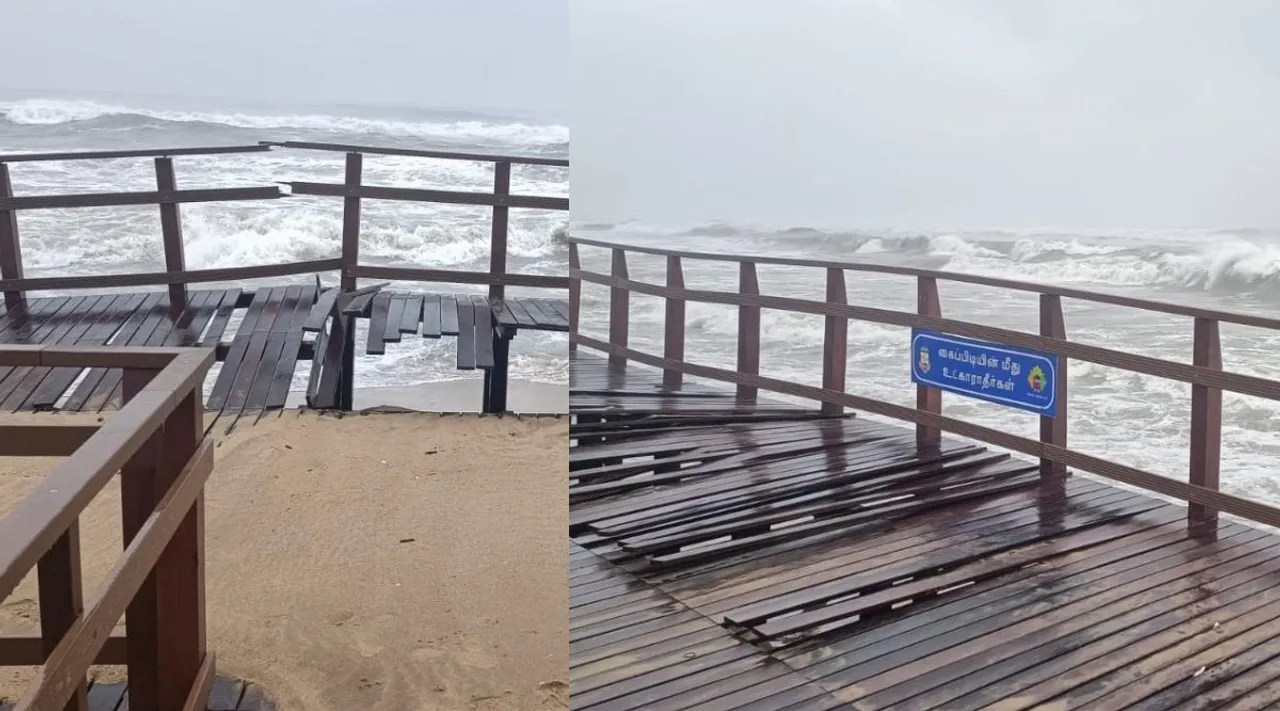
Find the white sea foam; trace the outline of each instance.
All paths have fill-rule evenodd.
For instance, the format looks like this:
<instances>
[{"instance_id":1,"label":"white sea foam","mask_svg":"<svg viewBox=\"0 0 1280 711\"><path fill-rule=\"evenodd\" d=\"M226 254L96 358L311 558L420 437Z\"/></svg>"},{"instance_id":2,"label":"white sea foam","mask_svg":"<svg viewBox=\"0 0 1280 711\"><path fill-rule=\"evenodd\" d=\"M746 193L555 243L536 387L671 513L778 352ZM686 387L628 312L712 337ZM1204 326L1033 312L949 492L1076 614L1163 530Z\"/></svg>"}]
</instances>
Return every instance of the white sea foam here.
<instances>
[{"instance_id":1,"label":"white sea foam","mask_svg":"<svg viewBox=\"0 0 1280 711\"><path fill-rule=\"evenodd\" d=\"M338 110L226 106L215 110L178 110L125 100L40 99L0 100L0 153L246 143L265 138L446 149L467 152L556 155L567 152L568 128L520 120L427 110L358 109L345 116ZM341 199L294 196L282 200L235 203L196 203L182 206L182 222L187 266L196 270L332 258L340 252L342 221ZM17 218L29 276L122 272L161 267L160 223L155 206L23 211ZM383 201L367 201L363 204L361 258L368 263L484 271L488 269L492 208ZM269 186L281 181L341 182L343 154L277 149L268 153L176 157L178 184L183 188ZM11 170L16 195L155 190L154 166L145 159L13 163ZM367 184L487 192L493 188L493 169L490 163L372 155L365 159L363 179ZM455 369L450 342L408 337L383 356L362 356L356 375L362 388L466 377ZM508 269L537 274L564 274L563 232L567 223L564 212L513 209L508 229ZM512 343L512 378L555 382L567 381L564 335L555 334L523 335ZM513 194L567 196L569 172L556 168L515 165L512 174ZM475 291L478 287L432 285L436 289ZM423 288L418 284L395 284L396 288ZM303 385L306 375L301 371L294 385Z\"/></svg>"}]
</instances>

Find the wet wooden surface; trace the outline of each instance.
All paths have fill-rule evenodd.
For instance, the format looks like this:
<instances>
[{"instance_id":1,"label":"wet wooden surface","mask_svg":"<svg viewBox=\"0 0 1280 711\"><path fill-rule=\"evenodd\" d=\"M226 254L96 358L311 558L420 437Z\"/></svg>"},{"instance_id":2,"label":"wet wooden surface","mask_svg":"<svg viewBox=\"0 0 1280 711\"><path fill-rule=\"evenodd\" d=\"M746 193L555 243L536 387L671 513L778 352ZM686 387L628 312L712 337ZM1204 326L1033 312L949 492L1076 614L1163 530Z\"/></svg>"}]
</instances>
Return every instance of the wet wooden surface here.
<instances>
[{"instance_id":1,"label":"wet wooden surface","mask_svg":"<svg viewBox=\"0 0 1280 711\"><path fill-rule=\"evenodd\" d=\"M253 684L219 675L215 680L210 693L208 711L275 711L277 707L260 688ZM127 684L122 682L112 683L101 683L91 682L88 695L89 711L128 711L130 707L127 697ZM0 711L10 711L14 706L12 702L0 701Z\"/></svg>"},{"instance_id":2,"label":"wet wooden surface","mask_svg":"<svg viewBox=\"0 0 1280 711\"><path fill-rule=\"evenodd\" d=\"M330 366L340 369L341 349L325 349L314 332L323 331L336 296L333 291L320 292L315 285L262 286L246 294L239 289L191 290L185 303L172 308L167 291L30 298L26 310L0 311L0 344L175 346L217 347L221 364L212 374L206 408L226 416L284 408L300 361L310 360L317 351L337 359ZM383 292L369 295L366 354L385 354L387 343L400 343L404 337L457 336L459 369L494 368L494 338L509 338L518 330L568 331L567 300L515 297L491 300L481 296ZM117 408L121 399L121 369L34 368L0 366L0 411L60 411L95 412ZM460 334L458 324L464 310L468 329ZM312 368L313 377L319 377L323 369Z\"/></svg>"},{"instance_id":3,"label":"wet wooden surface","mask_svg":"<svg viewBox=\"0 0 1280 711\"><path fill-rule=\"evenodd\" d=\"M573 708L581 709L1089 709L1262 709L1280 702L1280 536L1227 522L1214 533L1186 528L1186 509L1084 477L1042 479L1035 464L952 439L921 447L909 429L777 403L740 401L732 393L693 386L683 393L663 392L659 372L576 354L571 364L571 572Z\"/></svg>"}]
</instances>

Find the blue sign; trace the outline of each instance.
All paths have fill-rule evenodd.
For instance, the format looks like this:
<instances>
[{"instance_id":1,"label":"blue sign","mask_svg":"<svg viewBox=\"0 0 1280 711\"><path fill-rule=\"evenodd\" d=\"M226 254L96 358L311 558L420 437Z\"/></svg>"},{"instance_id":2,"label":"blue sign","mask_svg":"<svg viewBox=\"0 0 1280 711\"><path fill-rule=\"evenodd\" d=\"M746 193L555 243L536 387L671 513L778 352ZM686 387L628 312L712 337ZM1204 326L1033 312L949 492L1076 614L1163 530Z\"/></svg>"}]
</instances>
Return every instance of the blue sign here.
<instances>
[{"instance_id":1,"label":"blue sign","mask_svg":"<svg viewBox=\"0 0 1280 711\"><path fill-rule=\"evenodd\" d=\"M1028 349L947 335L927 330L912 329L912 382L922 385L1032 412L1045 417L1055 417L1057 413L1056 386L1059 359L1056 355Z\"/></svg>"}]
</instances>

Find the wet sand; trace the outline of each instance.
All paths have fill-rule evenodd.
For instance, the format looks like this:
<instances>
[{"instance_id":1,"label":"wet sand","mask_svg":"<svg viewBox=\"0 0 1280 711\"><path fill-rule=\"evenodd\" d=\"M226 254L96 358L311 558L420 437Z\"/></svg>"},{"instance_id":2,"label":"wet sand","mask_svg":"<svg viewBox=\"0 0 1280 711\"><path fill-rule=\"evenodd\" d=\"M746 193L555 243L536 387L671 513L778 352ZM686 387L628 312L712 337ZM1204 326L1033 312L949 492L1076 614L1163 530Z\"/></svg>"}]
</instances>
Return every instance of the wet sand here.
<instances>
[{"instance_id":1,"label":"wet sand","mask_svg":"<svg viewBox=\"0 0 1280 711\"><path fill-rule=\"evenodd\" d=\"M207 490L208 636L221 672L258 682L284 711L567 708L568 642L566 529L567 427L566 420L396 414L353 415L342 418L293 411L217 437L216 468ZM118 482L111 483L81 518L87 600L121 550ZM8 512L54 464L55 460L0 458L0 514ZM38 633L34 572L0 608L0 634ZM0 668L0 698L20 695L30 670ZM119 678L118 669L94 669L108 678Z\"/></svg>"}]
</instances>

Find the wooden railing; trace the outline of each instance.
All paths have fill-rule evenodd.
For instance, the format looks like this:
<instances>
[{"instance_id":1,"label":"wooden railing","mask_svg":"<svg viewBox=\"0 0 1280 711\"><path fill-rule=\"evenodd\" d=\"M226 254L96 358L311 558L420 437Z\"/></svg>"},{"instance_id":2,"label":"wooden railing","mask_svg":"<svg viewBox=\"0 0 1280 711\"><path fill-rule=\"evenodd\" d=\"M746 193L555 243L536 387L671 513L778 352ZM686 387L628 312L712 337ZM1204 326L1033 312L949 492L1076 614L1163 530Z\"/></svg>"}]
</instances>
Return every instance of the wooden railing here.
<instances>
[{"instance_id":1,"label":"wooden railing","mask_svg":"<svg viewBox=\"0 0 1280 711\"><path fill-rule=\"evenodd\" d=\"M332 271L340 271L342 292L355 291L359 278L488 285L490 297L502 297L506 285L555 289L567 289L566 277L507 273L508 210L518 208L568 211L569 198L512 195L509 191L512 165L569 166L568 159L477 154L287 141L241 146L0 155L0 289L9 308L25 304L26 291L88 289L167 284L172 304L185 304L187 284L255 279ZM344 198L341 254L336 258L281 264L221 269L186 270L179 207L180 203L283 199L289 197L279 186L178 190L172 157L183 156L265 152L276 148L344 152L346 156L344 183L285 182L294 195L334 196ZM17 218L19 211L61 208L85 208L153 204L159 206L165 261L164 272L66 277L25 278ZM489 206L493 207L490 267L487 272L365 265L359 264L361 199L389 200ZM155 160L157 191L53 195L22 197L14 195L9 164L43 161L77 161L149 157ZM475 192L370 186L362 183L363 156L369 154L485 162L494 164L494 191Z\"/></svg>"},{"instance_id":2,"label":"wooden railing","mask_svg":"<svg viewBox=\"0 0 1280 711\"><path fill-rule=\"evenodd\" d=\"M16 708L22 711L88 711L86 673L91 664L128 665L129 708L141 711L204 710L215 675L214 654L206 649L204 595L204 486L213 468L213 442L204 438L201 385L214 357L212 349L4 346L0 348L0 365L15 367L98 367L123 369L124 406L100 425L59 425L37 420L0 425L0 456L44 456L65 458L26 498L0 520L0 602L10 596L33 567L37 572L41 636L0 638L0 666L41 666ZM125 549L86 605L83 600L78 517L119 471ZM128 639L110 634L123 615Z\"/></svg>"},{"instance_id":3,"label":"wooden railing","mask_svg":"<svg viewBox=\"0 0 1280 711\"><path fill-rule=\"evenodd\" d=\"M1050 477L1064 474L1069 466L1190 503L1189 523L1213 528L1219 511L1280 527L1280 509L1219 491L1223 390L1280 401L1280 382L1222 370L1219 322L1280 330L1280 320L1067 288L965 274L884 265L682 251L570 238L570 348L586 347L606 353L613 363L633 361L663 369L665 386L678 389L686 375L736 384L739 396L752 397L765 390L817 401L825 413L840 413L846 407L914 423L920 441L937 441L944 431L1039 458L1042 475ZM894 326L918 328L1056 354L1061 362L1056 379L1057 416L1041 417L1039 439L1032 439L943 415L941 390L918 385L915 409L846 392L847 327L850 319ZM1067 448L1067 359L1079 360L1192 384L1189 480L1180 481ZM1070 341L1066 335L1062 299L1075 299L1188 317L1194 320L1194 342L1191 365ZM825 316L821 388L760 375L761 308ZM937 282L950 281L1039 294L1039 328L1036 334L943 318ZM738 307L737 367L733 370L685 362L685 304L690 301ZM848 304L845 276L850 270L913 277L917 283L917 309L914 313ZM664 353L660 356L628 347L629 296L632 292L666 299ZM809 267L825 271L826 289L823 301L760 294L757 276L758 265ZM683 265L686 259L738 264L740 285L736 293L691 289L685 286ZM608 341L580 333L582 282L609 287ZM628 272L628 252L666 257L665 285L632 280ZM610 250L612 259L609 275L582 269L580 245Z\"/></svg>"}]
</instances>

